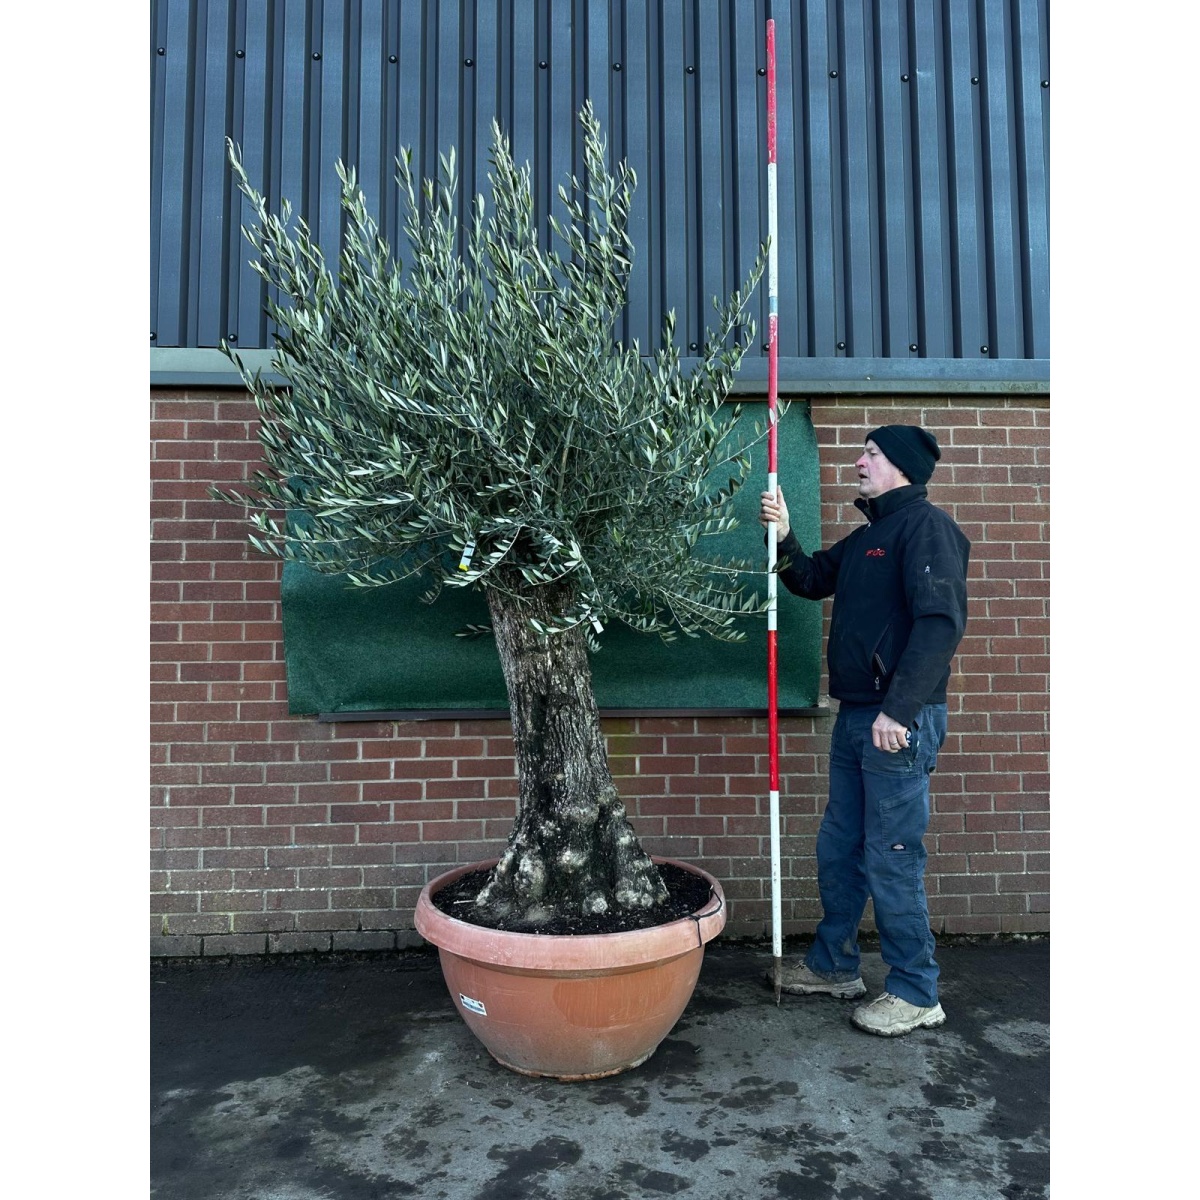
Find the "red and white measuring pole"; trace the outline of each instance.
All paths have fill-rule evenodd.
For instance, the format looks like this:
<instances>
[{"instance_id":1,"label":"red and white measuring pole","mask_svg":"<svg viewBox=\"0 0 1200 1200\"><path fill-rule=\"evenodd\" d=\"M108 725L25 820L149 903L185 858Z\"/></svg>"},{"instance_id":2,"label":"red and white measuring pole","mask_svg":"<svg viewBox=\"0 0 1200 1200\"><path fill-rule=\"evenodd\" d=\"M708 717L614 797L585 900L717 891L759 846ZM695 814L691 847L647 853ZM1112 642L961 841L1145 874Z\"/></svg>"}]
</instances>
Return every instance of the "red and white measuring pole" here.
<instances>
[{"instance_id":1,"label":"red and white measuring pole","mask_svg":"<svg viewBox=\"0 0 1200 1200\"><path fill-rule=\"evenodd\" d=\"M778 486L777 437L778 363L778 269L775 21L769 18L766 24L768 232L769 236L768 281L769 312L768 319L768 491L776 494ZM768 575L767 585L768 607L767 655L772 925L772 945L777 1004L780 996L779 980L782 967L781 861L779 785L777 627L776 524L772 521L767 529Z\"/></svg>"}]
</instances>

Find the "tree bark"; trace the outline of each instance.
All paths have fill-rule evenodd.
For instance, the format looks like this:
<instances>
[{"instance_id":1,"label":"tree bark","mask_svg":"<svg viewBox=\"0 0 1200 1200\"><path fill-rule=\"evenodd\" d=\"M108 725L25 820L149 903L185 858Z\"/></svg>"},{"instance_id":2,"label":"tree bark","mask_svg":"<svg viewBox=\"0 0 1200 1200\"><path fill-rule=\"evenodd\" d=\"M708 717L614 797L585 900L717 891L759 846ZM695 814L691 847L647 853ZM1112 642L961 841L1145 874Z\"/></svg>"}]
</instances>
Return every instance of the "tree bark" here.
<instances>
[{"instance_id":1,"label":"tree bark","mask_svg":"<svg viewBox=\"0 0 1200 1200\"><path fill-rule=\"evenodd\" d=\"M477 916L536 928L553 917L600 914L620 909L649 909L669 898L656 866L641 847L612 780L593 691L585 637L581 629L542 638L529 624L531 616L547 620L570 604L570 589L563 584L524 588L520 600L491 587L486 592L509 698L519 785L519 811L507 846L475 905Z\"/></svg>"}]
</instances>

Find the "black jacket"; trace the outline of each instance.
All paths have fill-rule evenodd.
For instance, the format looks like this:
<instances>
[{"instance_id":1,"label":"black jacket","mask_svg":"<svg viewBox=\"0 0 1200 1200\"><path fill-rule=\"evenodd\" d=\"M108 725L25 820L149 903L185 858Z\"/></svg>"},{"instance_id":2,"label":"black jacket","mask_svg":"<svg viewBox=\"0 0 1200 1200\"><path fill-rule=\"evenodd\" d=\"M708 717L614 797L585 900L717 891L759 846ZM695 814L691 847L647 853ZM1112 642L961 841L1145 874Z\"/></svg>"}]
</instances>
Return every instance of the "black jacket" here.
<instances>
[{"instance_id":1,"label":"black jacket","mask_svg":"<svg viewBox=\"0 0 1200 1200\"><path fill-rule=\"evenodd\" d=\"M778 576L790 592L816 601L834 595L828 651L830 695L844 702L880 703L885 714L910 727L924 704L945 702L951 660L964 632L967 614L966 577L970 543L952 519L927 501L924 485L905 485L871 500L854 501L869 521L827 550L806 555L791 531L778 548L779 557L790 561Z\"/></svg>"}]
</instances>

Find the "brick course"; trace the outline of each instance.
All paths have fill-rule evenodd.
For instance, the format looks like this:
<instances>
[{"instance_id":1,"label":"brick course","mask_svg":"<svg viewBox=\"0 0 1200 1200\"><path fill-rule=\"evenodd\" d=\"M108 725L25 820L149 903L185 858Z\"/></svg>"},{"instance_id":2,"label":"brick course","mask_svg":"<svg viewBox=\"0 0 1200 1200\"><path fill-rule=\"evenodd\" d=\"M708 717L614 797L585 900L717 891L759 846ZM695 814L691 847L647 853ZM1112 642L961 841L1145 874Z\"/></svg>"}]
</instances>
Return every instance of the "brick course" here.
<instances>
[{"instance_id":1,"label":"brick course","mask_svg":"<svg viewBox=\"0 0 1200 1200\"><path fill-rule=\"evenodd\" d=\"M498 853L516 810L510 734L504 721L349 722L328 724L288 714L279 604L280 566L250 550L232 511L206 497L207 485L243 480L257 455L254 407L243 392L227 389L152 391L152 632L151 953L166 955L308 952L412 945L412 910L422 884L451 866ZM950 684L950 731L933 780L927 885L932 922L937 932L985 934L1048 931L1049 400L1034 398L862 399L831 397L811 401L821 465L821 518L825 546L858 524L853 466L867 430L894 421L920 422L935 432L946 452L930 486L930 499L954 515L972 540L969 621ZM766 811L765 718L615 718L604 722L614 773L647 849L697 862L722 880L729 902L728 936L765 937L770 933L769 832ZM784 932L811 933L819 916L813 852L826 786L829 716L781 720Z\"/></svg>"}]
</instances>

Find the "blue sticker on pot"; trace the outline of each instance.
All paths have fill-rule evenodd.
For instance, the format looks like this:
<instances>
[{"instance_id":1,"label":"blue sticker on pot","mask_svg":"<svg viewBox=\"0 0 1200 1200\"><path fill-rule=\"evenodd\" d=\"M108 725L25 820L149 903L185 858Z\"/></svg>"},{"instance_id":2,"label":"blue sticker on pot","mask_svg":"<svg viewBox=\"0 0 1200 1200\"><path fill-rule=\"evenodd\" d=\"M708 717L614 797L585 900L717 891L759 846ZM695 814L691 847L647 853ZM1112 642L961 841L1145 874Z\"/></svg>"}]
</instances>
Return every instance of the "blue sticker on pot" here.
<instances>
[{"instance_id":1,"label":"blue sticker on pot","mask_svg":"<svg viewBox=\"0 0 1200 1200\"><path fill-rule=\"evenodd\" d=\"M481 1001L469 997L460 993L459 998L464 1008L480 1015L487 1016L485 1005Z\"/></svg>"}]
</instances>

